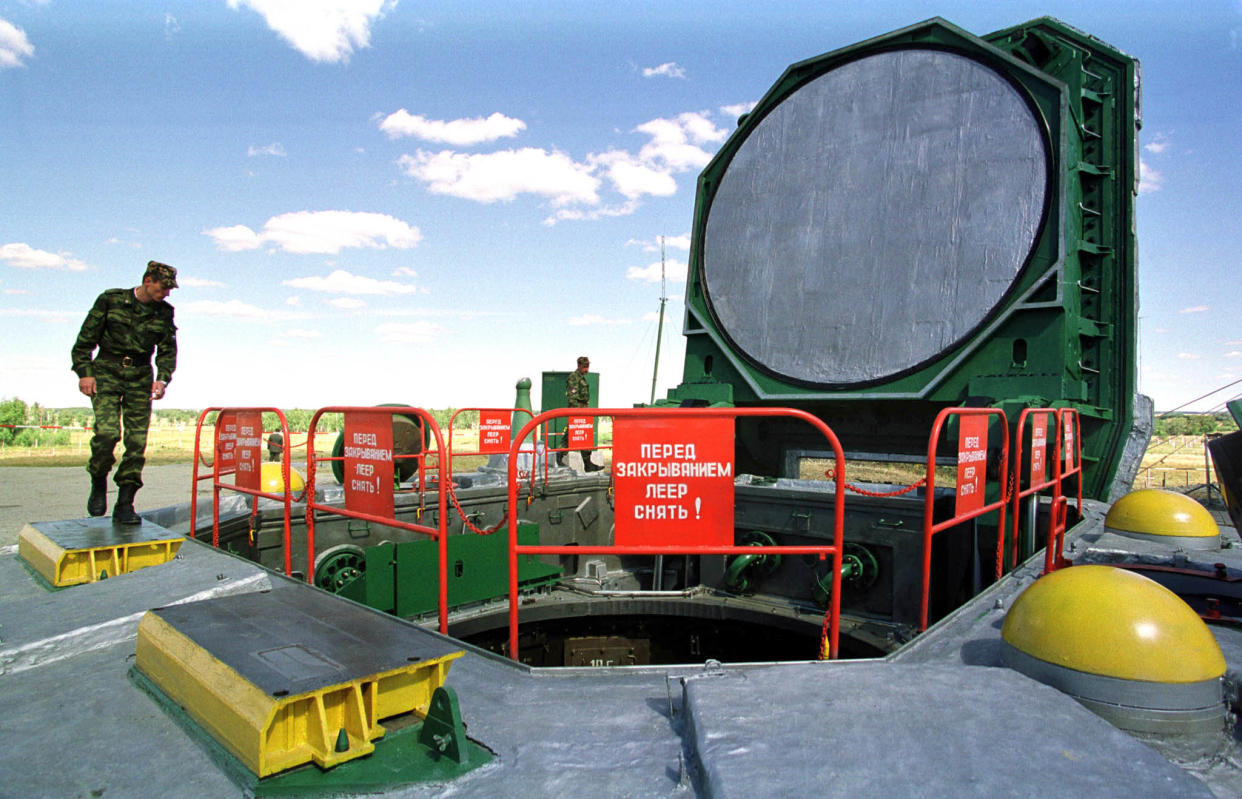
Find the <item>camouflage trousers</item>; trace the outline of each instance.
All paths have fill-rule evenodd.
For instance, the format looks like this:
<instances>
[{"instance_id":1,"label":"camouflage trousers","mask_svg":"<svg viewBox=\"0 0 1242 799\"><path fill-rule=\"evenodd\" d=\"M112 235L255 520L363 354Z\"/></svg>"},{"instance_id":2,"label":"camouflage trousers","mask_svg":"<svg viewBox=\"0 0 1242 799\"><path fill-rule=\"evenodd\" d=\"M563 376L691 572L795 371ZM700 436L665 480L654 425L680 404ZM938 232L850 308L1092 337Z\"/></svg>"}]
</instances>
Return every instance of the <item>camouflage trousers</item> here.
<instances>
[{"instance_id":1,"label":"camouflage trousers","mask_svg":"<svg viewBox=\"0 0 1242 799\"><path fill-rule=\"evenodd\" d=\"M114 478L116 485L131 485L139 488L143 485L141 475L145 460L145 453L151 410L152 371L150 365L139 365L126 368L96 361L94 367L97 383L97 392L92 399L94 414L94 434L91 441L91 456L85 469L93 476L107 476L115 462L114 450L117 443L123 440L124 452Z\"/></svg>"}]
</instances>

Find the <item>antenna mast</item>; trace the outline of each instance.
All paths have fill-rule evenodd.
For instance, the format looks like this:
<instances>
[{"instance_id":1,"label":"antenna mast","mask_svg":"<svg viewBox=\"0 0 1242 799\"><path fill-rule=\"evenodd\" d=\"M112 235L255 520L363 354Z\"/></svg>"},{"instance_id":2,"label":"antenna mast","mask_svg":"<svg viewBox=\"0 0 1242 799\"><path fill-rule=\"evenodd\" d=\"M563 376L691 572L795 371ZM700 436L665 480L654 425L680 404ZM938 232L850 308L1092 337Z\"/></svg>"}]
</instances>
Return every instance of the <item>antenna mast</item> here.
<instances>
[{"instance_id":1,"label":"antenna mast","mask_svg":"<svg viewBox=\"0 0 1242 799\"><path fill-rule=\"evenodd\" d=\"M659 360L665 307L667 301L666 290L665 247L665 239L662 235L660 239L661 257L661 292L659 310L659 318L657 330L655 358L651 391L650 404L654 404L658 375Z\"/></svg>"}]
</instances>

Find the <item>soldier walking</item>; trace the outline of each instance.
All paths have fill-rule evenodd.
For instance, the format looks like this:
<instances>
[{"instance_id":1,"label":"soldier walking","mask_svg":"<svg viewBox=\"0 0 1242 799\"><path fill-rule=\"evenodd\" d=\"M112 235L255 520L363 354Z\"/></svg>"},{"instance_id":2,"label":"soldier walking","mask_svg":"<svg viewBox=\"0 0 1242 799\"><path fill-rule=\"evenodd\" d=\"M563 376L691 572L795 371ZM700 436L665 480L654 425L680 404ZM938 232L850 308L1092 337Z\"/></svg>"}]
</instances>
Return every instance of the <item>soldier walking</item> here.
<instances>
[{"instance_id":1,"label":"soldier walking","mask_svg":"<svg viewBox=\"0 0 1242 799\"><path fill-rule=\"evenodd\" d=\"M123 433L124 453L114 478L118 491L112 522L129 525L142 523L133 506L135 494L141 486L152 400L161 399L176 365L176 331L173 307L164 300L178 286L174 267L150 260L139 287L107 290L100 294L85 319L72 350L72 368L79 378L79 390L91 399L94 412L94 432L91 443L91 455L86 468L91 477L91 489L87 505L89 516L103 516L107 509L107 478L115 461L114 450Z\"/></svg>"}]
</instances>

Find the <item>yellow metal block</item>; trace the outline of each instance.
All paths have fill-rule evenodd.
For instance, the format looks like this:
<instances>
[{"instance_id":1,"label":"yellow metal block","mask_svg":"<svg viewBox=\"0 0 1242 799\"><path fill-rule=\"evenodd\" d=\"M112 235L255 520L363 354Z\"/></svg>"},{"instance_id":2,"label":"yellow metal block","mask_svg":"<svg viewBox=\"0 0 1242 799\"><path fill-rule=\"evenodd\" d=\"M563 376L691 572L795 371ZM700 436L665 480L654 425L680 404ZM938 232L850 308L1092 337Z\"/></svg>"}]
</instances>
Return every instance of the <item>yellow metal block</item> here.
<instances>
[{"instance_id":1,"label":"yellow metal block","mask_svg":"<svg viewBox=\"0 0 1242 799\"><path fill-rule=\"evenodd\" d=\"M27 524L20 532L18 538L18 555L32 568L54 586L60 587L92 582L164 563L173 559L185 539L155 525L145 524L140 527L115 528L109 519Z\"/></svg>"},{"instance_id":2,"label":"yellow metal block","mask_svg":"<svg viewBox=\"0 0 1242 799\"><path fill-rule=\"evenodd\" d=\"M405 665L292 694L283 690L265 691L209 650L160 616L159 609L146 613L138 628L136 667L257 776L264 777L311 761L324 769L374 751L373 741L385 734L380 720L412 711L425 715L434 690L443 684L452 661L464 653L459 651L425 659L413 658ZM299 665L312 669L322 662L333 662L314 648L274 641L272 647L252 652L249 657L295 671ZM340 738L342 729L349 743L346 747Z\"/></svg>"}]
</instances>

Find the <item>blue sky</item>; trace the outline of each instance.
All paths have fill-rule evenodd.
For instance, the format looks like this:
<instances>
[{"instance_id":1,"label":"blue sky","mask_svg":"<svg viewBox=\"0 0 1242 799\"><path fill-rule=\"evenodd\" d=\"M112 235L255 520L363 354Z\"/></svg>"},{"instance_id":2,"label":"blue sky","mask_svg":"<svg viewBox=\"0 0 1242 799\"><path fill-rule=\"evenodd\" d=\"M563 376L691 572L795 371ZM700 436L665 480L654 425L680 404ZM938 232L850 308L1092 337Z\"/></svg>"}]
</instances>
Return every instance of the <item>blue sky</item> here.
<instances>
[{"instance_id":1,"label":"blue sky","mask_svg":"<svg viewBox=\"0 0 1242 799\"><path fill-rule=\"evenodd\" d=\"M1139 210L1141 388L1163 411L1242 378L1242 223L1242 1L1193 2L753 2L502 3L357 0L173 0L150 2L0 0L0 395L53 406L85 404L69 367L69 349L93 297L107 287L135 285L149 258L177 265L182 285L175 293L181 359L163 406L260 405L292 407L399 402L432 407L509 405L517 378L572 367L577 354L588 354L601 377L601 404L622 407L649 398L659 298L659 237L665 236L669 295L658 394L680 382L680 321L696 176L735 124L789 64L938 15L978 35L1051 14L1141 59L1143 69L1142 187ZM1241 383L1191 407L1208 410L1242 393Z\"/></svg>"}]
</instances>

